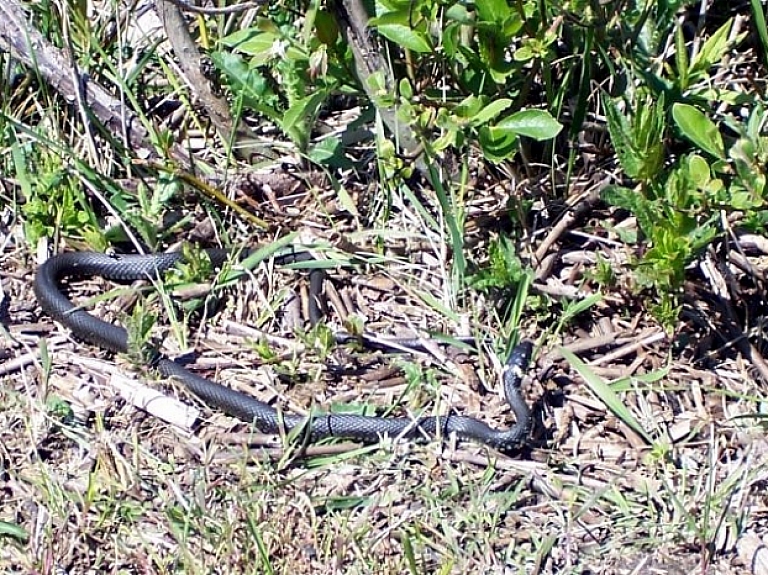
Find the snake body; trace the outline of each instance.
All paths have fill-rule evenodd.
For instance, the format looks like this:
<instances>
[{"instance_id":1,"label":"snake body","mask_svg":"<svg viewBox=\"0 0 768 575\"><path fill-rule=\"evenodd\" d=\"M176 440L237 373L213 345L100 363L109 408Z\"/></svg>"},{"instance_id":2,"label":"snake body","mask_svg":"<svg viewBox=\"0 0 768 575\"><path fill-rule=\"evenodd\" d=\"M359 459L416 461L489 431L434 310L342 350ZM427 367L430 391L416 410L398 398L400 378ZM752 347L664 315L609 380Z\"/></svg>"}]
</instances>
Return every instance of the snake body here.
<instances>
[{"instance_id":1,"label":"snake body","mask_svg":"<svg viewBox=\"0 0 768 575\"><path fill-rule=\"evenodd\" d=\"M455 433L459 438L480 442L503 451L515 450L527 439L532 423L531 413L520 392L520 383L532 353L532 343L524 340L511 351L503 373L503 385L506 398L516 418L515 424L509 429L497 430L472 417L454 415L414 417L378 417L331 413L313 414L309 416L282 413L267 403L192 373L180 364L162 356L158 357L154 365L163 376L175 378L207 404L253 425L263 433L274 434L300 429L313 441L328 437L347 438L369 443L379 442L384 436L418 439L426 435L446 437ZM78 338L114 352L123 353L128 352L128 333L125 328L104 321L75 306L61 291L61 279L99 276L113 281L160 280L164 272L185 260L181 252L144 255L110 255L88 252L72 252L57 255L49 259L38 268L34 286L36 297L43 311L68 328ZM226 250L205 250L216 268L224 263L232 254Z\"/></svg>"}]
</instances>

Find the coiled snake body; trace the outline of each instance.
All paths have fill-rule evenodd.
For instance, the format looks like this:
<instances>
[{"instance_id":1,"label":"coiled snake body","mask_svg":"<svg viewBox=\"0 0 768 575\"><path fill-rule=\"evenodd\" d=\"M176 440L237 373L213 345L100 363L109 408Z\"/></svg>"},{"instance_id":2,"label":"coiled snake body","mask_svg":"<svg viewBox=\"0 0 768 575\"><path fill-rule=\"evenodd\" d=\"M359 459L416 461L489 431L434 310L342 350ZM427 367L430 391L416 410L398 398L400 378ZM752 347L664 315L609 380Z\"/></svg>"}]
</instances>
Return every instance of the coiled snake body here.
<instances>
[{"instance_id":1,"label":"coiled snake body","mask_svg":"<svg viewBox=\"0 0 768 575\"><path fill-rule=\"evenodd\" d=\"M384 436L417 439L426 434L444 436L454 433L460 438L477 441L504 451L516 449L527 439L531 426L531 413L520 393L520 384L532 352L532 343L525 341L513 349L504 368L503 381L505 396L516 417L516 423L508 430L495 430L475 418L454 415L417 417L375 417L332 413L314 414L308 417L292 414L283 414L270 405L255 398L194 374L176 362L161 356L156 361L155 366L162 375L175 378L207 404L253 425L263 433L274 434L300 428L310 435L311 440L332 437L348 438L370 443L378 442ZM74 252L54 256L38 268L34 288L39 304L45 312L71 330L76 337L115 352L128 352L128 334L125 328L101 320L74 305L60 290L60 280L66 277L100 276L114 281L159 280L162 274L185 259L181 253L114 256L88 252ZM219 266L231 256L230 251L213 249L206 251L214 266Z\"/></svg>"}]
</instances>

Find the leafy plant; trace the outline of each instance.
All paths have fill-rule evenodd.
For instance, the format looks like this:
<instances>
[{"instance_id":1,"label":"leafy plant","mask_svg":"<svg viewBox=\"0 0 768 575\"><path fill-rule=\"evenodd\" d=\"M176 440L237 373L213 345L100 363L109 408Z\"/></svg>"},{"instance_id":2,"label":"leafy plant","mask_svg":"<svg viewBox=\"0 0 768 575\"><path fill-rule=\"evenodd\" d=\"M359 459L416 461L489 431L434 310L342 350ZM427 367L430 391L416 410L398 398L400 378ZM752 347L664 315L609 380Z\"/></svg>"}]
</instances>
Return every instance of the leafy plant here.
<instances>
[{"instance_id":1,"label":"leafy plant","mask_svg":"<svg viewBox=\"0 0 768 575\"><path fill-rule=\"evenodd\" d=\"M509 238L502 236L490 242L488 251L489 261L488 266L476 272L468 278L468 284L475 289L483 291L506 288L515 285L520 282L527 273L515 251L514 244Z\"/></svg>"},{"instance_id":2,"label":"leafy plant","mask_svg":"<svg viewBox=\"0 0 768 575\"><path fill-rule=\"evenodd\" d=\"M213 62L224 75L237 99L237 105L258 112L276 124L303 152L307 151L311 130L321 106L333 91L339 88L348 77L343 68L336 65L329 71L327 42L336 42L336 37L325 30L323 34L303 37L297 29L290 25L277 26L277 22L264 18L259 20L255 27L240 30L220 40L220 45L232 51L217 50L211 54ZM324 17L321 22L329 23Z\"/></svg>"},{"instance_id":3,"label":"leafy plant","mask_svg":"<svg viewBox=\"0 0 768 575\"><path fill-rule=\"evenodd\" d=\"M768 137L764 134L768 118L762 106L756 106L745 125L731 119L728 123L731 130L739 134L737 139L726 142L718 125L701 110L688 104L676 103L671 107L671 117L675 128L704 154L690 152L667 168L663 167L666 110L663 97L656 104L646 99L637 104L637 109L631 117L621 114L613 102L605 98L609 129L621 164L627 175L639 181L634 189L612 185L603 192L604 200L633 212L649 247L635 263L635 280L640 288L655 288L660 298L655 308L656 314L667 325L672 325L676 317L677 302L686 267L722 231L720 211L740 213L745 224L757 227L767 220L768 196L764 163L768 160Z\"/></svg>"},{"instance_id":4,"label":"leafy plant","mask_svg":"<svg viewBox=\"0 0 768 575\"><path fill-rule=\"evenodd\" d=\"M413 127L432 151L439 152L450 146L461 148L473 141L478 141L487 159L496 162L509 158L516 152L520 135L544 141L555 137L563 127L546 111L538 109L518 110L511 96L520 91L518 87L530 74L523 71L534 61L544 61L551 56L549 47L557 38L556 29L544 28L545 21L534 19L536 3L529 2L513 7L500 0L480 3L472 11L459 2L447 5L436 0L420 0L411 3L392 1L377 4L377 14L369 20L368 25L404 51L407 77L396 78L393 88L376 72L370 79L376 106L396 106L399 119ZM302 30L267 18L260 19L254 27L240 30L220 40L221 49L212 54L213 61L225 76L238 102L270 119L303 151L307 151L310 132L322 104L334 93L354 90L358 82L347 71L353 68L352 57L338 33L329 14L319 10L313 21L306 23ZM458 83L448 94L428 88L417 91L414 86L414 67L447 66ZM314 25L318 34L306 34ZM443 28L435 27L436 20L444 22Z\"/></svg>"},{"instance_id":5,"label":"leafy plant","mask_svg":"<svg viewBox=\"0 0 768 575\"><path fill-rule=\"evenodd\" d=\"M59 233L83 239L93 249L103 249L106 244L104 237L100 230L96 216L89 202L80 189L77 183L55 155L40 150L34 151L16 141L12 146L13 167L26 200L21 209L24 219L25 236L32 246L42 237L51 237Z\"/></svg>"},{"instance_id":6,"label":"leafy plant","mask_svg":"<svg viewBox=\"0 0 768 575\"><path fill-rule=\"evenodd\" d=\"M682 26L678 23L674 23L674 57L671 62L663 58L664 43L656 43L647 47L648 53L635 46L630 56L633 72L644 81L644 84L658 95L662 95L670 102L684 102L703 105L712 100L733 104L744 102L745 98L742 93L722 87L713 87L711 72L729 50L745 38L746 32L732 37L733 19L729 19L702 43L695 55L691 58L685 41ZM671 21L665 19L665 28L671 29ZM666 34L659 37L666 38Z\"/></svg>"}]
</instances>

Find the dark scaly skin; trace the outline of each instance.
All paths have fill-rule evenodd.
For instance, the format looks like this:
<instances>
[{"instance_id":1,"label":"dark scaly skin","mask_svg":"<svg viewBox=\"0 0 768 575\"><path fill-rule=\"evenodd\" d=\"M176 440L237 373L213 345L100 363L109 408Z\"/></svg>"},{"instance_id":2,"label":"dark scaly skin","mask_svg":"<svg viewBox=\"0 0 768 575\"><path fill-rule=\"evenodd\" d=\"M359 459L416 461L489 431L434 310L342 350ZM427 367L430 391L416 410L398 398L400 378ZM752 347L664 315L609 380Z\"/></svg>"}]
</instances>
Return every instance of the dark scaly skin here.
<instances>
[{"instance_id":1,"label":"dark scaly skin","mask_svg":"<svg viewBox=\"0 0 768 575\"><path fill-rule=\"evenodd\" d=\"M161 356L156 361L157 370L165 376L175 378L209 405L253 425L264 433L275 434L301 428L314 440L330 437L347 438L370 443L378 442L384 436L418 439L428 436L444 437L454 433L460 438L479 442L503 451L518 449L527 439L532 423L531 413L520 392L520 383L532 353L532 344L525 340L513 349L504 368L503 383L506 398L516 417L516 423L509 429L497 430L474 418L454 415L415 418L405 417L374 417L328 413L312 415L309 419L303 416L279 413L275 408L250 396L194 374L175 362ZM123 353L128 352L128 333L124 328L101 320L74 305L61 291L59 281L66 277L84 277L97 275L114 281L156 280L183 259L182 253L113 256L87 252L74 252L55 256L40 266L36 275L34 289L41 308L53 318L69 328L76 337L114 352ZM314 302L311 320L314 324L320 315L318 302L322 286L322 276L316 273L311 280L311 298ZM206 251L215 267L222 265L231 255L230 251L214 249ZM276 258L281 263L305 261L311 257L305 252Z\"/></svg>"}]
</instances>

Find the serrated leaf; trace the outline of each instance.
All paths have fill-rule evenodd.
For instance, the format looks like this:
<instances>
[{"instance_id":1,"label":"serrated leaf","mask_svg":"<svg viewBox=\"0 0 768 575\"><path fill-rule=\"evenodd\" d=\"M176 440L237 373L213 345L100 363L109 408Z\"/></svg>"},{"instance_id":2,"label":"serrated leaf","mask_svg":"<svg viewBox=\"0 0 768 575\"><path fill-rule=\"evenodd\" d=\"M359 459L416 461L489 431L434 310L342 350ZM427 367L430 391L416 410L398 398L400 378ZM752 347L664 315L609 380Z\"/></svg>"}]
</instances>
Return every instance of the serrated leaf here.
<instances>
[{"instance_id":1,"label":"serrated leaf","mask_svg":"<svg viewBox=\"0 0 768 575\"><path fill-rule=\"evenodd\" d=\"M679 103L675 103L672 108L672 117L682 134L700 148L718 159L725 159L725 151L722 136L717 127L703 112L691 105Z\"/></svg>"},{"instance_id":2,"label":"serrated leaf","mask_svg":"<svg viewBox=\"0 0 768 575\"><path fill-rule=\"evenodd\" d=\"M608 129L612 144L622 167L626 173L631 178L637 178L641 170L642 163L635 146L631 128L627 117L621 113L612 99L605 94L602 100L608 122Z\"/></svg>"},{"instance_id":3,"label":"serrated leaf","mask_svg":"<svg viewBox=\"0 0 768 575\"><path fill-rule=\"evenodd\" d=\"M625 187L613 185L608 185L601 191L601 199L607 203L614 206L625 209L629 211L634 212L637 206L637 202L640 197L638 193Z\"/></svg>"},{"instance_id":4,"label":"serrated leaf","mask_svg":"<svg viewBox=\"0 0 768 575\"><path fill-rule=\"evenodd\" d=\"M228 79L233 92L239 94L243 99L245 105L263 114L276 123L282 119L275 109L266 102L275 97L264 77L256 69L251 69L242 57L236 54L223 52L212 52L211 58L216 68L224 74Z\"/></svg>"},{"instance_id":5,"label":"serrated leaf","mask_svg":"<svg viewBox=\"0 0 768 575\"><path fill-rule=\"evenodd\" d=\"M547 112L542 110L521 110L502 120L497 124L496 128L503 130L508 130L520 135L526 136L541 141L554 138L562 129L562 125Z\"/></svg>"},{"instance_id":6,"label":"serrated leaf","mask_svg":"<svg viewBox=\"0 0 768 575\"><path fill-rule=\"evenodd\" d=\"M601 194L602 199L609 204L628 210L634 214L637 220L638 225L645 234L650 234L655 222L656 217L653 203L638 192L624 187L610 185L605 188Z\"/></svg>"}]
</instances>

